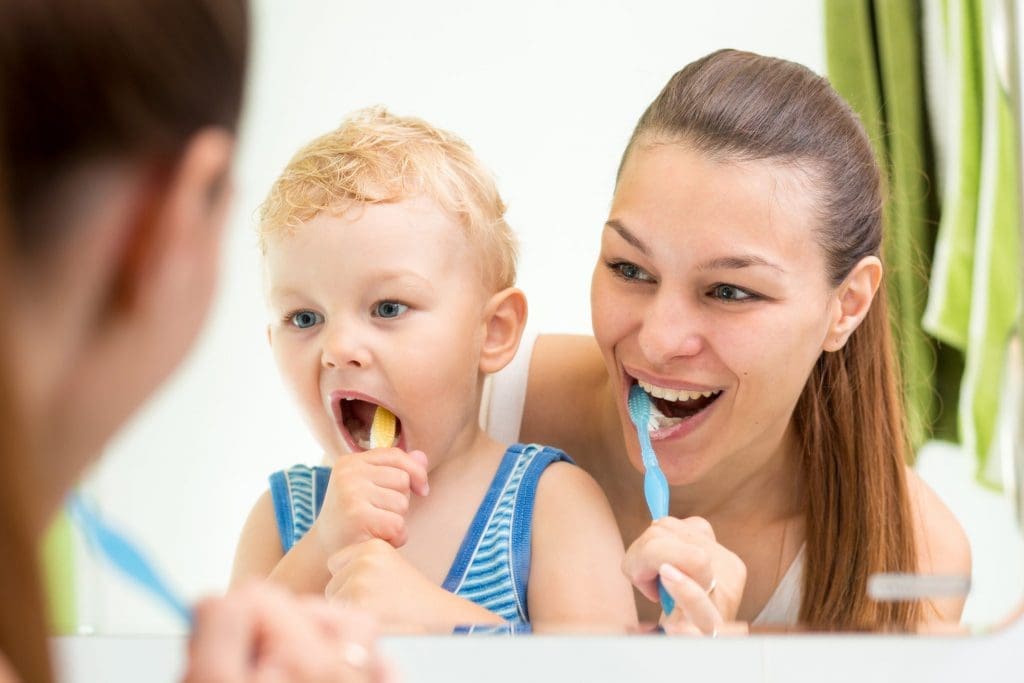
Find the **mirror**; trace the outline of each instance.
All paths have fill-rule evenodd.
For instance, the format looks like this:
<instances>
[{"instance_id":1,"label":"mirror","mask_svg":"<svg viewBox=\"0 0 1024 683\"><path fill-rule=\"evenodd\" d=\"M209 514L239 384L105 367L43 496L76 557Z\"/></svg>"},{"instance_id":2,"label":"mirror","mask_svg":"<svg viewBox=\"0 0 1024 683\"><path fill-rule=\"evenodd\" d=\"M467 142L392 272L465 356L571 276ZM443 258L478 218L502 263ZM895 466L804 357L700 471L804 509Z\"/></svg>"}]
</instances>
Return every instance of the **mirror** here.
<instances>
[{"instance_id":1,"label":"mirror","mask_svg":"<svg viewBox=\"0 0 1024 683\"><path fill-rule=\"evenodd\" d=\"M526 2L500 5L442 0L428 3L280 2L254 2L254 41L248 97L236 167L236 196L218 299L199 346L173 380L124 431L84 487L108 517L141 542L170 580L192 598L225 588L242 523L272 472L296 463L317 464L321 452L280 381L266 341L266 316L254 213L278 173L300 145L335 126L348 111L381 103L395 113L415 115L461 135L494 173L521 244L519 284L529 298L531 331L590 334L589 285L620 155L640 113L674 71L696 58L726 45L782 57L825 73L822 3L793 0L765 3L752 0L725 0L712 4L647 1L642 3ZM962 621L972 630L1000 623L1022 594L1024 570L1020 525L1008 498L975 483L975 461L955 445L933 441L921 450L916 469L953 511L972 540L973 583ZM79 552L76 567L78 618L83 633L178 633L184 628L132 587Z\"/></svg>"}]
</instances>

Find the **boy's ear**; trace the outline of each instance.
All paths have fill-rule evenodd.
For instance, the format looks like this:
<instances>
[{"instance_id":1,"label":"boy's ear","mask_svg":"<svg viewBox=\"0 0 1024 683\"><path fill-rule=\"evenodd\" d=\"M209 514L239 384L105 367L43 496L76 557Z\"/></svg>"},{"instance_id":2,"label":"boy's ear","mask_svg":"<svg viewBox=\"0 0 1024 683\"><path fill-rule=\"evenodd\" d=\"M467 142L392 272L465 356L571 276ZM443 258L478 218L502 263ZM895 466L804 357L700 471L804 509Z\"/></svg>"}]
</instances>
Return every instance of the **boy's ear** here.
<instances>
[{"instance_id":1,"label":"boy's ear","mask_svg":"<svg viewBox=\"0 0 1024 683\"><path fill-rule=\"evenodd\" d=\"M833 319L823 345L823 350L833 352L841 349L866 316L879 287L883 272L880 260L874 256L867 256L857 263L842 284L836 289L832 303Z\"/></svg>"},{"instance_id":2,"label":"boy's ear","mask_svg":"<svg viewBox=\"0 0 1024 683\"><path fill-rule=\"evenodd\" d=\"M507 365L513 358L518 348L527 318L527 305L525 296L522 291L516 288L507 288L493 295L485 307L483 316L484 336L480 354L480 371L488 374L497 372Z\"/></svg>"}]
</instances>

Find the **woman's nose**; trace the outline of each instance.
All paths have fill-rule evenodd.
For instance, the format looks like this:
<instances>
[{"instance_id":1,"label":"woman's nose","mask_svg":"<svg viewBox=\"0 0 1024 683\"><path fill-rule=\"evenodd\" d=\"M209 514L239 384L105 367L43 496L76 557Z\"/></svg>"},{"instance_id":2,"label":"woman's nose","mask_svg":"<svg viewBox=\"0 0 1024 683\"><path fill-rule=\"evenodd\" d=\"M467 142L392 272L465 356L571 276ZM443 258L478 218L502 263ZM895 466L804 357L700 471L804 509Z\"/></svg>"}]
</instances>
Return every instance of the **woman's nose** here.
<instances>
[{"instance_id":1,"label":"woman's nose","mask_svg":"<svg viewBox=\"0 0 1024 683\"><path fill-rule=\"evenodd\" d=\"M369 366L372 357L366 340L366 335L360 332L357 325L336 324L328 326L324 336L324 340L322 348L322 365L327 368L335 368L352 367L359 368Z\"/></svg>"},{"instance_id":2,"label":"woman's nose","mask_svg":"<svg viewBox=\"0 0 1024 683\"><path fill-rule=\"evenodd\" d=\"M639 345L647 360L655 366L664 366L677 359L697 356L705 346L702 316L696 305L688 305L684 299L678 296L659 295L644 311L639 334Z\"/></svg>"}]
</instances>

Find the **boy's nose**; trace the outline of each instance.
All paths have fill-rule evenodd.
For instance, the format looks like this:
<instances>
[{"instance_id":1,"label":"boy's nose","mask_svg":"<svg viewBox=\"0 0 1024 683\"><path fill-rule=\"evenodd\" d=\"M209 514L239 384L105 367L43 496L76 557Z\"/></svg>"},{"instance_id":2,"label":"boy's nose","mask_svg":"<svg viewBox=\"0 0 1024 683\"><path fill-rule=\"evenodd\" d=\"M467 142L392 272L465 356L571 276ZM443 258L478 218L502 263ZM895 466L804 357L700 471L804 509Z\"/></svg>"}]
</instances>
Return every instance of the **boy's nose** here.
<instances>
[{"instance_id":1,"label":"boy's nose","mask_svg":"<svg viewBox=\"0 0 1024 683\"><path fill-rule=\"evenodd\" d=\"M664 366L678 359L696 356L702 351L706 343L702 329L703 322L699 312L676 297L657 297L642 313L643 317L638 339L640 348L646 359L655 367Z\"/></svg>"},{"instance_id":2,"label":"boy's nose","mask_svg":"<svg viewBox=\"0 0 1024 683\"><path fill-rule=\"evenodd\" d=\"M372 359L368 348L356 330L336 327L327 331L322 350L322 365L327 368L358 367L367 367Z\"/></svg>"}]
</instances>

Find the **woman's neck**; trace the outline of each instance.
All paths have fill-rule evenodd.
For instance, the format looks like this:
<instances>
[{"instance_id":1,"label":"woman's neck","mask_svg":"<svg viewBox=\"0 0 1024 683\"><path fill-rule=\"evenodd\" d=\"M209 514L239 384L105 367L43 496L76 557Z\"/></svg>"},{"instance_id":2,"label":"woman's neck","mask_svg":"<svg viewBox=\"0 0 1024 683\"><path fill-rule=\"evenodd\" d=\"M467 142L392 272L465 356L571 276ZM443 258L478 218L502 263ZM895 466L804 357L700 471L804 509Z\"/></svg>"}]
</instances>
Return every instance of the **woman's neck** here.
<instances>
[{"instance_id":1,"label":"woman's neck","mask_svg":"<svg viewBox=\"0 0 1024 683\"><path fill-rule=\"evenodd\" d=\"M672 488L670 514L676 517L699 516L708 518L714 523L742 523L747 525L754 520L760 520L766 524L798 514L802 508L802 484L798 440L791 421L777 437L766 439L771 446L764 448L752 447L735 453L718 463L697 482Z\"/></svg>"}]
</instances>

